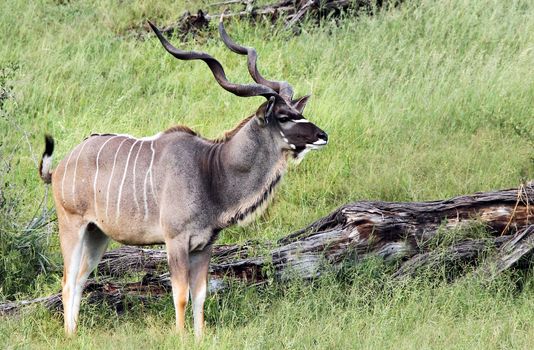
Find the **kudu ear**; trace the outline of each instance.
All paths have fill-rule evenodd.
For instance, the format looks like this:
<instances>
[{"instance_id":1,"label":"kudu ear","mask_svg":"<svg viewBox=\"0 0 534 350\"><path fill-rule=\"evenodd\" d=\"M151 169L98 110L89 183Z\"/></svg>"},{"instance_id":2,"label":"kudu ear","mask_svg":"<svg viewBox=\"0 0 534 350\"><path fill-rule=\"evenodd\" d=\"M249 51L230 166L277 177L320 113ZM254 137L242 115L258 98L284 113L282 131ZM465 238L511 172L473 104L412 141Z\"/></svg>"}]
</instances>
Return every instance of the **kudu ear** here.
<instances>
[{"instance_id":1,"label":"kudu ear","mask_svg":"<svg viewBox=\"0 0 534 350\"><path fill-rule=\"evenodd\" d=\"M306 95L292 101L292 107L296 109L298 112L302 114L305 107L311 96L312 95Z\"/></svg>"},{"instance_id":2,"label":"kudu ear","mask_svg":"<svg viewBox=\"0 0 534 350\"><path fill-rule=\"evenodd\" d=\"M276 100L275 96L271 96L267 102L267 104L265 107L264 114L260 113L257 115L262 122L266 125L273 121L274 115L273 110L274 112L274 107Z\"/></svg>"}]
</instances>

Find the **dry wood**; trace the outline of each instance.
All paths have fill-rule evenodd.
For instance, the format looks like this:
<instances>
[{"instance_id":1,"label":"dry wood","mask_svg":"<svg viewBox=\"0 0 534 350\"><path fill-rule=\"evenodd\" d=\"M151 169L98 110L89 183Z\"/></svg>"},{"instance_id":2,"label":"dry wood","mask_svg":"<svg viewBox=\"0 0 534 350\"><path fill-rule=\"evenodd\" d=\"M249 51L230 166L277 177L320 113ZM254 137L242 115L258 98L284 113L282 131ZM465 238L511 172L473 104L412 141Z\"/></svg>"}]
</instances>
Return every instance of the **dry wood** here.
<instances>
[{"instance_id":1,"label":"dry wood","mask_svg":"<svg viewBox=\"0 0 534 350\"><path fill-rule=\"evenodd\" d=\"M244 4L253 3L254 0L227 0L229 1L224 1L210 4L206 5L209 7L213 7L226 5L237 4Z\"/></svg>"},{"instance_id":2,"label":"dry wood","mask_svg":"<svg viewBox=\"0 0 534 350\"><path fill-rule=\"evenodd\" d=\"M510 267L522 257L529 253L534 246L534 225L531 225L526 228L521 229L515 235L506 235L489 238L473 239L466 239L452 244L451 246L440 249L433 250L423 253L417 254L408 260L402 263L401 267L392 276L396 278L415 275L422 269L436 269L445 270L460 266L462 269L466 265L475 265L479 263L483 254L487 255L487 260L484 264L482 270L487 278L490 271L495 274L499 273ZM495 250L499 253L493 257ZM496 264L497 268L493 268Z\"/></svg>"},{"instance_id":3,"label":"dry wood","mask_svg":"<svg viewBox=\"0 0 534 350\"><path fill-rule=\"evenodd\" d=\"M413 203L371 202L367 201L357 202L343 206L306 228L281 239L274 244L270 243L248 242L241 245L219 245L215 247L211 267L211 276L222 277L230 274L238 278L253 281L262 281L273 271L280 278L289 271L305 278L317 276L321 263L337 264L344 260L357 260L372 254L388 259L409 258L419 253L425 253L430 249L429 244L437 233L460 228L468 229L474 225L483 225L487 231L497 237L512 234L534 222L534 187L522 187L518 189L504 190L457 197L449 200ZM118 275L129 270L157 272L157 266L165 268L165 255L162 251L129 247L124 247L112 252L107 253L98 268L103 274ZM270 266L272 271L263 272ZM530 237L531 233L527 231L526 237Z\"/></svg>"},{"instance_id":4,"label":"dry wood","mask_svg":"<svg viewBox=\"0 0 534 350\"><path fill-rule=\"evenodd\" d=\"M340 14L350 10L358 13L363 11L368 13L372 11L374 6L381 6L385 1L359 0L282 0L278 2L264 5L254 6L254 0L229 0L208 5L209 8L220 7L224 7L230 5L242 5L243 9L227 10L222 14L224 18L248 18L254 20L261 18L272 20L270 21L283 20L287 28L293 27L299 24L304 18L309 17L318 19ZM161 31L169 35L174 33L183 39L189 35L196 35L201 31L207 29L210 21L220 19L221 13L210 14L205 10L198 10L196 14L186 11L177 22L164 28ZM147 26L144 30L149 30Z\"/></svg>"},{"instance_id":5,"label":"dry wood","mask_svg":"<svg viewBox=\"0 0 534 350\"><path fill-rule=\"evenodd\" d=\"M273 243L249 242L242 244L215 246L210 271L210 287L211 291L225 288L224 279L231 277L250 283L262 283L274 277L279 280L295 276L308 279L318 276L325 266L339 266L346 263L354 263L370 255L378 255L387 260L405 261L394 275L398 277L415 274L421 267L444 261L450 263L459 262L477 263L484 252L491 248L497 250L492 268L481 266L482 272L495 274L509 268L522 257L529 255L534 247L534 186L522 186L518 188L463 196L441 201L395 203L396 202L362 201L345 205L307 227ZM171 289L166 270L166 253L160 250L125 246L107 253L98 268L98 282L91 280L86 288L94 300L105 299L120 309L126 295L153 296L167 293ZM451 230L464 233L482 225L490 236L482 239L459 239L438 252L432 251L436 239L450 234ZM28 304L42 302L55 307L60 306L58 294L51 297L0 305L0 313L11 311ZM145 276L138 282L123 284L111 281L128 273L140 273Z\"/></svg>"},{"instance_id":6,"label":"dry wood","mask_svg":"<svg viewBox=\"0 0 534 350\"><path fill-rule=\"evenodd\" d=\"M479 273L485 278L493 277L496 275L509 268L515 263L532 252L534 248L534 225L530 225L525 229L519 231L515 234L510 236L508 240L500 247L497 254L494 259L490 259L483 264L483 266L479 269Z\"/></svg>"}]
</instances>

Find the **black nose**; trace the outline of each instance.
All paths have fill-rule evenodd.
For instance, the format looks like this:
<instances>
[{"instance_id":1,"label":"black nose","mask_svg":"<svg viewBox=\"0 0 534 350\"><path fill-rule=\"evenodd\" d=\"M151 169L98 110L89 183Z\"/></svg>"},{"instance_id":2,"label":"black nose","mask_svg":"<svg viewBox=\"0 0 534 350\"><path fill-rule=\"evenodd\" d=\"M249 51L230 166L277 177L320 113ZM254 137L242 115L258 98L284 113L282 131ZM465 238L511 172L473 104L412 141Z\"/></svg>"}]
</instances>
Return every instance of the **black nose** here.
<instances>
[{"instance_id":1,"label":"black nose","mask_svg":"<svg viewBox=\"0 0 534 350\"><path fill-rule=\"evenodd\" d=\"M328 136L324 131L320 131L319 133L318 131L317 138L322 139L325 141L328 141Z\"/></svg>"}]
</instances>

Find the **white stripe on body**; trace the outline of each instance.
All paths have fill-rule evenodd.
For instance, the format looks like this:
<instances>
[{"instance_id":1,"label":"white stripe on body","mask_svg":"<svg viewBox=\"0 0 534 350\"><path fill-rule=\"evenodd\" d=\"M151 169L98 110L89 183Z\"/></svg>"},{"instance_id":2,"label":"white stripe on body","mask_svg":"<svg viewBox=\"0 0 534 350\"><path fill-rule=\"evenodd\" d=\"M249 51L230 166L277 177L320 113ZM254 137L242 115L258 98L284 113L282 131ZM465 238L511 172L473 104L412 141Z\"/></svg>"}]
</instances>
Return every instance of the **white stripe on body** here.
<instances>
[{"instance_id":1,"label":"white stripe on body","mask_svg":"<svg viewBox=\"0 0 534 350\"><path fill-rule=\"evenodd\" d=\"M103 149L108 142L116 138L121 136L117 135L116 135L111 137L103 143L99 150L97 154L96 161L96 169L94 181L93 185L94 197L94 206L95 214L98 215L97 204L97 191L96 187L97 183L99 168L99 160L100 154Z\"/></svg>"},{"instance_id":2,"label":"white stripe on body","mask_svg":"<svg viewBox=\"0 0 534 350\"><path fill-rule=\"evenodd\" d=\"M84 141L79 153L76 159L75 165L73 178L72 185L72 196L74 202L75 194L75 186L76 180L77 168L80 156L82 153L84 148L87 144L91 138L88 138L88 139Z\"/></svg>"},{"instance_id":3,"label":"white stripe on body","mask_svg":"<svg viewBox=\"0 0 534 350\"><path fill-rule=\"evenodd\" d=\"M151 148L152 154L151 161L149 169L150 169L150 180L152 195L157 205L158 202L158 197L154 186L153 179L153 163L155 156L155 150L153 147L153 142L151 142Z\"/></svg>"},{"instance_id":4,"label":"white stripe on body","mask_svg":"<svg viewBox=\"0 0 534 350\"><path fill-rule=\"evenodd\" d=\"M58 206L61 208L64 214L64 218L66 219L68 223L70 223L70 219L68 214L67 213L65 209L62 205Z\"/></svg>"},{"instance_id":5,"label":"white stripe on body","mask_svg":"<svg viewBox=\"0 0 534 350\"><path fill-rule=\"evenodd\" d=\"M120 144L115 154L114 159L112 170L109 178L106 196L106 211L105 209L106 218L109 218L108 210L109 206L109 201L111 182L112 182L117 158L120 150L122 146L129 138L125 138Z\"/></svg>"},{"instance_id":6,"label":"white stripe on body","mask_svg":"<svg viewBox=\"0 0 534 350\"><path fill-rule=\"evenodd\" d=\"M153 142L155 141L150 141L151 143L151 147L152 155L150 164L145 175L144 184L144 207L145 211L144 220L146 220L148 216L148 208L147 183L148 177L152 167L154 158L154 153Z\"/></svg>"},{"instance_id":7,"label":"white stripe on body","mask_svg":"<svg viewBox=\"0 0 534 350\"><path fill-rule=\"evenodd\" d=\"M144 142L151 141L152 158L150 167L145 176L144 190L145 190L144 198L145 202L145 220L148 212L147 197L147 175L151 175L151 185L154 198L157 199L157 195L155 192L155 188L153 184L153 174L151 168L154 158L153 142L164 134L160 132L152 136L147 137L137 138L128 134L114 134L107 140L104 143L100 148L97 154L95 178L93 186L94 196L95 213L97 213L97 189L96 189L99 170L99 162L100 154L107 143L113 139L119 137L123 137L127 138L123 142L128 139L132 139L136 140L134 144L140 141L140 145L135 158L132 173L133 171L133 188L134 200L139 211L140 209L140 205L137 197L136 184L136 172L137 162ZM110 188L111 178L108 186L106 201L106 217L108 217L109 189ZM112 173L112 177L117 155L116 153ZM121 184L121 190L124 182L124 174L123 177L123 181ZM117 151L117 154L122 144L121 143ZM101 134L94 134L95 136L99 136ZM130 151L130 153L133 149L133 144ZM126 168L124 172L128 172ZM130 156L129 152L128 161Z\"/></svg>"},{"instance_id":8,"label":"white stripe on body","mask_svg":"<svg viewBox=\"0 0 534 350\"><path fill-rule=\"evenodd\" d=\"M64 174L63 175L61 187L62 199L65 204L66 201L64 193L64 189L65 185L64 186L67 171L68 167L68 165L73 154L76 149L77 148L74 148L69 155L69 156L66 163L65 164Z\"/></svg>"},{"instance_id":9,"label":"white stripe on body","mask_svg":"<svg viewBox=\"0 0 534 350\"><path fill-rule=\"evenodd\" d=\"M134 200L136 204L138 212L140 209L136 193L136 173L135 173L137 162L141 149L143 146L143 141L141 141L140 146L137 153L134 163L133 168L133 190Z\"/></svg>"},{"instance_id":10,"label":"white stripe on body","mask_svg":"<svg viewBox=\"0 0 534 350\"><path fill-rule=\"evenodd\" d=\"M122 189L124 184L127 173L130 158L132 151L135 146L139 141L140 140L136 140L131 147L129 151L124 171L121 183L119 189L119 191L117 201L116 216L116 220L118 220L120 213L120 202L122 193Z\"/></svg>"}]
</instances>

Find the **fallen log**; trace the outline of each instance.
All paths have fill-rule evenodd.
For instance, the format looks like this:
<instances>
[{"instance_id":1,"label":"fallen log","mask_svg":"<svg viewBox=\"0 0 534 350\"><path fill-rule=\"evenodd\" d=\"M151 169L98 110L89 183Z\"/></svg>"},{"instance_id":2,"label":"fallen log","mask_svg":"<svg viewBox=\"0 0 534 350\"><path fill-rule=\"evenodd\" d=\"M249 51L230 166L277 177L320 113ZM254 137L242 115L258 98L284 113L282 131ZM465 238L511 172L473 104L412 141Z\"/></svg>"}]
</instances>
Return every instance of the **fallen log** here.
<instances>
[{"instance_id":1,"label":"fallen log","mask_svg":"<svg viewBox=\"0 0 534 350\"><path fill-rule=\"evenodd\" d=\"M331 18L349 10L358 13L364 12L368 13L372 12L374 8L382 6L385 1L359 0L282 0L278 2L254 6L254 0L231 0L215 3L207 6L211 8L216 7L226 7L229 5L241 5L242 9L228 10L221 13L210 14L208 11L200 9L195 13L187 11L174 23L163 28L162 32L168 35L177 35L183 40L189 35L195 36L200 32L207 29L210 21L214 20L218 21L221 15L225 18L245 18L256 20L261 18L269 20L273 22L277 20L282 19L285 24L286 28L294 27L300 23L307 17L318 19L325 18ZM143 31L147 32L151 30L146 24Z\"/></svg>"},{"instance_id":2,"label":"fallen log","mask_svg":"<svg viewBox=\"0 0 534 350\"><path fill-rule=\"evenodd\" d=\"M251 241L241 244L215 246L210 271L210 291L223 289L227 278L237 279L250 284L260 284L274 279L279 280L295 277L307 279L319 276L324 269L358 262L371 255L401 262L399 270L393 275L397 278L415 274L421 267L437 263L445 255L447 261L476 262L488 248L497 249L497 267L491 270L493 274L501 272L510 267L521 258L531 253L534 246L534 188L531 184L517 188L456 197L448 200L421 202L401 202L361 201L345 205L307 227L272 243ZM89 281L86 290L95 300L108 299L114 305L121 305L127 295L138 295L144 298L168 293L170 289L165 251L127 246L106 253L97 270L98 278ZM58 294L47 298L0 305L0 313L14 311L23 306L37 302L56 307L60 306ZM140 273L144 277L137 282L120 284L117 279L131 273ZM479 234L481 226L486 237L473 239L470 234L473 230ZM435 251L436 246L440 247L440 252ZM444 242L450 246L444 248Z\"/></svg>"},{"instance_id":3,"label":"fallen log","mask_svg":"<svg viewBox=\"0 0 534 350\"><path fill-rule=\"evenodd\" d=\"M378 255L387 260L404 259L429 252L436 237L440 232L444 235L452 230L463 230L467 235L470 228L483 226L487 234L494 237L496 246L500 248L506 237L534 223L534 187L522 187L518 189L504 190L457 197L449 200L413 203L370 202L366 201L349 204L338 209L304 229L283 238L274 243L249 242L239 245L215 245L210 272L212 277L232 276L249 282L260 282L273 274L281 278L286 273L295 274L304 278L310 278L318 275L322 264L338 264L346 260L357 261L370 255ZM105 255L98 269L103 276L119 276L127 271L158 273L158 268L166 269L166 256L163 251L130 247L123 247ZM525 237L531 237L533 232L526 230ZM256 252L266 252L262 256Z\"/></svg>"}]
</instances>

